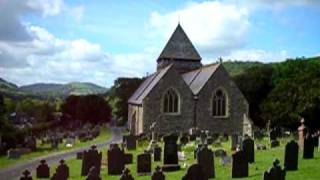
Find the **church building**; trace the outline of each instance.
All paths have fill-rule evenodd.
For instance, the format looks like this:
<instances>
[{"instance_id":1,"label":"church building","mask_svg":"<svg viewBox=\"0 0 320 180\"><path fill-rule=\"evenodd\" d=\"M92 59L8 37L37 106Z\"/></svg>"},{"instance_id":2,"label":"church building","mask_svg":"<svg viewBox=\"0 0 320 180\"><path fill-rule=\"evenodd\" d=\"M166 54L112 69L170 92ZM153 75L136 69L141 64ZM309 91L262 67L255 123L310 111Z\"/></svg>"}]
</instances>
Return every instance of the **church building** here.
<instances>
[{"instance_id":1,"label":"church building","mask_svg":"<svg viewBox=\"0 0 320 180\"><path fill-rule=\"evenodd\" d=\"M158 133L163 134L173 132L187 132L192 128L196 127L202 130L208 130L214 133L239 134L251 133L252 129L252 124L248 116L249 106L247 101L222 64L216 63L202 66L201 57L182 28L179 23L157 60L157 71L147 77L134 93L128 100L128 122L131 133L138 135L144 133L150 133L150 126L155 124L154 130Z\"/></svg>"}]
</instances>

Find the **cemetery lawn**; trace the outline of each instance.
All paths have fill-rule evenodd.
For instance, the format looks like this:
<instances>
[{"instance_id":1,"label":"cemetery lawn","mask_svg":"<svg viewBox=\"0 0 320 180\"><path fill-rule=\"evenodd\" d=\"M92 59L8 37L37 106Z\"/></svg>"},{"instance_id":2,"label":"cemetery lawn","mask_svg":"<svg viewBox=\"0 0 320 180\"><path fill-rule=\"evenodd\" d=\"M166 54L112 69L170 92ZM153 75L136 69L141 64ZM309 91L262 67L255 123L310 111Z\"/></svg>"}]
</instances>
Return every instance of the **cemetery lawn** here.
<instances>
[{"instance_id":1,"label":"cemetery lawn","mask_svg":"<svg viewBox=\"0 0 320 180\"><path fill-rule=\"evenodd\" d=\"M45 159L46 156L56 154L61 154L70 151L85 147L89 147L90 145L102 143L107 141L112 138L111 137L111 132L109 128L101 128L101 130L100 135L96 138L94 140L85 142L81 142L77 139L75 144L72 148L68 148L64 146L64 142L59 144L59 148L57 149L50 149L51 145L49 144L42 145L41 146L40 141L37 140L37 150L28 154L23 155L18 159L8 159L7 156L0 156L0 169L16 165L16 164L27 161L31 161L37 159Z\"/></svg>"},{"instance_id":2,"label":"cemetery lawn","mask_svg":"<svg viewBox=\"0 0 320 180\"><path fill-rule=\"evenodd\" d=\"M290 139L281 139L281 146L277 148L270 149L268 145L268 149L263 151L259 151L255 149L255 163L249 165L249 178L240 178L243 180L261 180L263 172L269 168L272 164L272 161L277 157L280 161L283 167L284 153L284 146ZM315 155L314 159L309 160L305 160L301 158L302 154L303 153L299 152L299 160L298 171L287 171L286 180L311 180L320 179L320 152L317 150L315 150ZM137 154L142 153L145 148L147 147L147 143L142 144L134 151L127 151L134 155L133 160L133 164L126 165L130 170L135 180L151 180L150 176L137 176L136 172ZM223 166L220 163L220 158L215 157L215 167L216 177L213 179L220 180L227 180L231 179L231 165ZM74 158L66 161L67 165L69 166L70 172L70 180L85 180L85 177L80 177L81 169L81 160L77 160ZM107 173L106 158L107 148L102 150L103 154L101 174L102 179L113 180L119 180L119 176L108 176ZM183 151L185 151L187 157L185 163L189 165L196 161L193 158L193 151L195 146L192 143L183 148ZM182 169L182 170L174 172L165 172L166 179L173 180L180 180L182 176L186 173L186 168ZM228 155L230 155L230 141L222 144L223 147L210 147L214 149L214 150L222 148L228 150ZM50 167L50 171L51 175L55 172L57 165ZM157 165L161 165L161 162L152 162L153 170ZM266 139L261 143L267 144ZM184 162L180 161L180 165L183 166ZM35 172L33 172L33 177L35 180Z\"/></svg>"}]
</instances>

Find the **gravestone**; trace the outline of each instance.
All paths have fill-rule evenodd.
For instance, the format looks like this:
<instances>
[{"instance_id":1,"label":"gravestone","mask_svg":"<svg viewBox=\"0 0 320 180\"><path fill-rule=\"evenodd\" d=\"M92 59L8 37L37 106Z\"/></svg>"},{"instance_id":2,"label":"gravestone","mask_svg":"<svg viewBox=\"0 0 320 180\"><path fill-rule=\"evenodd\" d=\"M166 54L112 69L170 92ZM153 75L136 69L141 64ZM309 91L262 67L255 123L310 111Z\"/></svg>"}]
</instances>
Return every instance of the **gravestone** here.
<instances>
[{"instance_id":1,"label":"gravestone","mask_svg":"<svg viewBox=\"0 0 320 180\"><path fill-rule=\"evenodd\" d=\"M244 152L246 156L249 163L253 163L254 161L255 152L254 151L254 141L249 137L247 137L243 140L242 145L242 149Z\"/></svg>"},{"instance_id":2,"label":"gravestone","mask_svg":"<svg viewBox=\"0 0 320 180\"><path fill-rule=\"evenodd\" d=\"M202 168L204 175L207 179L210 178L214 178L215 176L214 160L214 156L212 151L205 145L200 148L200 149L197 153L197 161L198 163Z\"/></svg>"},{"instance_id":3,"label":"gravestone","mask_svg":"<svg viewBox=\"0 0 320 180\"><path fill-rule=\"evenodd\" d=\"M46 160L42 160L41 159L40 164L36 169L37 178L49 178L50 176L50 169L46 162Z\"/></svg>"},{"instance_id":4,"label":"gravestone","mask_svg":"<svg viewBox=\"0 0 320 180\"><path fill-rule=\"evenodd\" d=\"M313 139L310 135L310 134L307 133L304 140L303 153L303 158L306 159L312 159L314 156L314 148Z\"/></svg>"},{"instance_id":5,"label":"gravestone","mask_svg":"<svg viewBox=\"0 0 320 180\"><path fill-rule=\"evenodd\" d=\"M120 175L120 180L134 180L133 176L130 174L130 170L127 168L125 168L122 172L121 177Z\"/></svg>"},{"instance_id":6,"label":"gravestone","mask_svg":"<svg viewBox=\"0 0 320 180\"><path fill-rule=\"evenodd\" d=\"M153 172L151 179L154 180L165 180L165 176L163 172L162 173L162 169L158 166L155 168L155 172Z\"/></svg>"},{"instance_id":7,"label":"gravestone","mask_svg":"<svg viewBox=\"0 0 320 180\"><path fill-rule=\"evenodd\" d=\"M101 163L102 158L102 154L100 151L100 154L97 150L95 145L93 145L90 150L86 151L83 152L82 165L81 175L83 176L87 176L88 172L89 172L90 168L94 166L99 175L100 175Z\"/></svg>"},{"instance_id":8,"label":"gravestone","mask_svg":"<svg viewBox=\"0 0 320 180\"><path fill-rule=\"evenodd\" d=\"M278 159L277 159L273 161L273 168L272 166L269 170L264 172L263 176L263 180L285 180L285 177L286 173L285 169L281 168L280 163Z\"/></svg>"},{"instance_id":9,"label":"gravestone","mask_svg":"<svg viewBox=\"0 0 320 180\"><path fill-rule=\"evenodd\" d=\"M180 165L178 163L178 151L177 142L178 136L174 134L169 134L171 135L168 135L163 138L165 142L164 149L164 160L163 171L173 171L178 170L180 169Z\"/></svg>"},{"instance_id":10,"label":"gravestone","mask_svg":"<svg viewBox=\"0 0 320 180\"><path fill-rule=\"evenodd\" d=\"M94 166L92 166L89 171L87 176L86 180L101 180L100 173L96 167Z\"/></svg>"},{"instance_id":11,"label":"gravestone","mask_svg":"<svg viewBox=\"0 0 320 180\"><path fill-rule=\"evenodd\" d=\"M125 137L125 142L127 150L134 150L136 149L136 145L137 141L136 143L137 140L135 136L133 135L129 135Z\"/></svg>"},{"instance_id":12,"label":"gravestone","mask_svg":"<svg viewBox=\"0 0 320 180\"><path fill-rule=\"evenodd\" d=\"M76 156L76 160L77 159L81 160L83 157L83 152L77 152Z\"/></svg>"},{"instance_id":13,"label":"gravestone","mask_svg":"<svg viewBox=\"0 0 320 180\"><path fill-rule=\"evenodd\" d=\"M286 144L285 149L285 151L284 166L286 170L297 170L298 168L298 155L299 147L297 143L293 140L290 141L290 142Z\"/></svg>"},{"instance_id":14,"label":"gravestone","mask_svg":"<svg viewBox=\"0 0 320 180\"><path fill-rule=\"evenodd\" d=\"M65 161L63 160L64 159L60 160L60 164L57 168L55 173L52 177L51 180L67 180L69 177L69 168L65 163L64 165Z\"/></svg>"},{"instance_id":15,"label":"gravestone","mask_svg":"<svg viewBox=\"0 0 320 180\"><path fill-rule=\"evenodd\" d=\"M235 178L248 177L248 164L246 154L245 155L244 151L236 151L232 156L232 178Z\"/></svg>"},{"instance_id":16,"label":"gravestone","mask_svg":"<svg viewBox=\"0 0 320 180\"><path fill-rule=\"evenodd\" d=\"M206 143L207 133L206 135L205 131L201 131L200 135L201 143L201 144L205 144Z\"/></svg>"},{"instance_id":17,"label":"gravestone","mask_svg":"<svg viewBox=\"0 0 320 180\"><path fill-rule=\"evenodd\" d=\"M236 150L236 149L238 145L238 135L237 134L233 134L231 137L231 150Z\"/></svg>"},{"instance_id":18,"label":"gravestone","mask_svg":"<svg viewBox=\"0 0 320 180\"><path fill-rule=\"evenodd\" d=\"M154 161L161 161L161 156L162 150L160 146L155 146L154 149L153 153L154 157Z\"/></svg>"},{"instance_id":19,"label":"gravestone","mask_svg":"<svg viewBox=\"0 0 320 180\"><path fill-rule=\"evenodd\" d=\"M272 129L269 133L269 141L271 142L278 139L277 138L278 133L276 129Z\"/></svg>"},{"instance_id":20,"label":"gravestone","mask_svg":"<svg viewBox=\"0 0 320 180\"><path fill-rule=\"evenodd\" d=\"M194 164L190 166L187 171L186 175L182 177L182 180L208 180L208 178L206 178L205 174L202 168L199 164Z\"/></svg>"},{"instance_id":21,"label":"gravestone","mask_svg":"<svg viewBox=\"0 0 320 180\"><path fill-rule=\"evenodd\" d=\"M137 171L138 175L152 174L151 173L151 154L147 153L142 153L144 154L139 154L137 157Z\"/></svg>"},{"instance_id":22,"label":"gravestone","mask_svg":"<svg viewBox=\"0 0 320 180\"><path fill-rule=\"evenodd\" d=\"M124 156L125 165L126 164L132 164L133 160L133 155L129 153L125 153Z\"/></svg>"},{"instance_id":23,"label":"gravestone","mask_svg":"<svg viewBox=\"0 0 320 180\"><path fill-rule=\"evenodd\" d=\"M304 145L304 141L306 134L308 130L304 123L305 123L305 121L303 117L300 122L301 122L301 124L298 129L299 139L299 146L302 151Z\"/></svg>"},{"instance_id":24,"label":"gravestone","mask_svg":"<svg viewBox=\"0 0 320 180\"><path fill-rule=\"evenodd\" d=\"M17 159L21 157L21 151L18 149L9 149L7 152L7 158L10 159Z\"/></svg>"},{"instance_id":25,"label":"gravestone","mask_svg":"<svg viewBox=\"0 0 320 180\"><path fill-rule=\"evenodd\" d=\"M207 139L207 143L208 145L212 145L214 141L213 137L212 136L208 136Z\"/></svg>"},{"instance_id":26,"label":"gravestone","mask_svg":"<svg viewBox=\"0 0 320 180\"><path fill-rule=\"evenodd\" d=\"M125 166L125 162L124 155L123 151L119 148L118 144L111 144L107 154L108 161L107 159L108 165L108 174L111 175L118 175L122 174L123 171Z\"/></svg>"},{"instance_id":27,"label":"gravestone","mask_svg":"<svg viewBox=\"0 0 320 180\"><path fill-rule=\"evenodd\" d=\"M32 176L30 176L31 173L27 170L26 169L23 173L23 176L19 178L21 179L19 180L32 180ZM4 176L4 178L5 178L5 177Z\"/></svg>"}]
</instances>

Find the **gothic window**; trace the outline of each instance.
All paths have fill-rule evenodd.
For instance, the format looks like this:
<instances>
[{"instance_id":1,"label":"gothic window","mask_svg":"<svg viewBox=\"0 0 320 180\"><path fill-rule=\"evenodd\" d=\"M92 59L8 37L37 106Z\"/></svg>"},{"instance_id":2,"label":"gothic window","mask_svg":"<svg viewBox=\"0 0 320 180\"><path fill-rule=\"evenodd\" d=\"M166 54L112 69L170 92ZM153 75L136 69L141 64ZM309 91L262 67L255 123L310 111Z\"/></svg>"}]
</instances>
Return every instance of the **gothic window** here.
<instances>
[{"instance_id":1,"label":"gothic window","mask_svg":"<svg viewBox=\"0 0 320 180\"><path fill-rule=\"evenodd\" d=\"M212 103L212 115L215 116L227 116L227 97L225 93L220 89L219 89L214 93Z\"/></svg>"},{"instance_id":2,"label":"gothic window","mask_svg":"<svg viewBox=\"0 0 320 180\"><path fill-rule=\"evenodd\" d=\"M163 103L163 112L166 113L178 113L179 111L179 97L175 90L171 89L170 89L165 93Z\"/></svg>"}]
</instances>

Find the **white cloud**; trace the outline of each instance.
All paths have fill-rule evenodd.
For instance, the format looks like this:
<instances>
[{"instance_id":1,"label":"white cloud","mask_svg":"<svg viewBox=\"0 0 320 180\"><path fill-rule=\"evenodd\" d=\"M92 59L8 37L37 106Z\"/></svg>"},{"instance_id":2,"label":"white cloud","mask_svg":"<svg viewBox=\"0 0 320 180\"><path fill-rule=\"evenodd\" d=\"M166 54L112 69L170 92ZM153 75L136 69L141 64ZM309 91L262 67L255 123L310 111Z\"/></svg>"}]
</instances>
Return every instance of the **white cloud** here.
<instances>
[{"instance_id":1,"label":"white cloud","mask_svg":"<svg viewBox=\"0 0 320 180\"><path fill-rule=\"evenodd\" d=\"M208 1L200 3L192 3L181 9L165 14L161 14L157 12L152 12L150 20L151 28L151 32L153 32L153 36L163 35L167 40L178 22L179 16L182 26L191 40L200 51L203 54L225 54L244 45L247 33L250 25L249 20L249 15L247 9L232 4L224 3L217 1Z\"/></svg>"},{"instance_id":2,"label":"white cloud","mask_svg":"<svg viewBox=\"0 0 320 180\"><path fill-rule=\"evenodd\" d=\"M237 50L233 51L227 56L223 57L223 59L230 60L235 60L254 61L273 62L278 61L282 61L288 58L289 58L289 56L286 50L282 50L279 52L273 53L275 52L269 52L264 50L258 49L246 49L244 50Z\"/></svg>"},{"instance_id":3,"label":"white cloud","mask_svg":"<svg viewBox=\"0 0 320 180\"><path fill-rule=\"evenodd\" d=\"M26 3L30 8L35 9L41 11L43 16L45 17L52 16L59 14L63 9L65 6L65 4L63 0L28 0Z\"/></svg>"}]
</instances>

